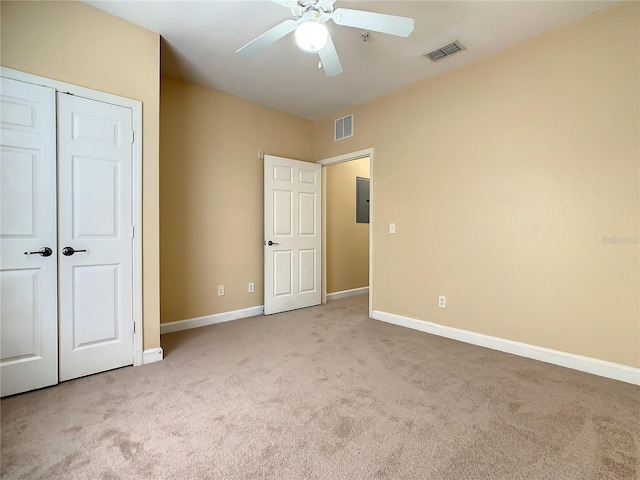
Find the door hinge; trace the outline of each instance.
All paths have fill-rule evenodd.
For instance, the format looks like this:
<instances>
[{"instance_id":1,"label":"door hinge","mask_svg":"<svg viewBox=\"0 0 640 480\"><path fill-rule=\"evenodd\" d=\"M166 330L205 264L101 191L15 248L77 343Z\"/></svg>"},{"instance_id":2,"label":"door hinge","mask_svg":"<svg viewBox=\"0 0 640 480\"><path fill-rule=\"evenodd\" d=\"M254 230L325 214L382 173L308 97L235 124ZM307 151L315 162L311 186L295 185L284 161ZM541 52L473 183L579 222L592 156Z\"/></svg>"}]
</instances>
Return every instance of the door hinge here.
<instances>
[{"instance_id":1,"label":"door hinge","mask_svg":"<svg viewBox=\"0 0 640 480\"><path fill-rule=\"evenodd\" d=\"M132 240L135 236L135 230L134 232L135 227L133 226L131 226L130 229L130 237Z\"/></svg>"},{"instance_id":2,"label":"door hinge","mask_svg":"<svg viewBox=\"0 0 640 480\"><path fill-rule=\"evenodd\" d=\"M136 332L136 323L134 320L133 325L133 332L131 333L135 334Z\"/></svg>"},{"instance_id":3,"label":"door hinge","mask_svg":"<svg viewBox=\"0 0 640 480\"><path fill-rule=\"evenodd\" d=\"M134 143L135 132L132 129L130 132L130 142L133 143Z\"/></svg>"}]
</instances>

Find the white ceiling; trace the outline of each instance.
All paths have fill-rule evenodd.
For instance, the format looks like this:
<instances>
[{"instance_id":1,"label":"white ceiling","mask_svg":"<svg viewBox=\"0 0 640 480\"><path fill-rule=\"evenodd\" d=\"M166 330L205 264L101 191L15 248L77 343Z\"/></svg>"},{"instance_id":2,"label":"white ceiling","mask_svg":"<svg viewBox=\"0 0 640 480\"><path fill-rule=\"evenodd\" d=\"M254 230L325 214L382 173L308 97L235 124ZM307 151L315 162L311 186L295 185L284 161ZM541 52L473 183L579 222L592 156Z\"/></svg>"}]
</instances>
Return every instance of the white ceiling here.
<instances>
[{"instance_id":1,"label":"white ceiling","mask_svg":"<svg viewBox=\"0 0 640 480\"><path fill-rule=\"evenodd\" d=\"M158 33L162 36L162 73L225 92L308 119L317 120L421 80L467 64L529 38L585 16L617 2L611 1L336 1L336 7L366 10L415 18L415 30L407 39L372 32L368 43L361 40L361 30L327 23L344 69L344 74L330 78L318 69L318 55L299 52L291 34L250 59L235 55L236 50L281 21L293 18L289 9L269 1L129 1L84 1L111 14ZM435 64L422 55L427 52L454 41L460 40L467 49Z\"/></svg>"}]
</instances>

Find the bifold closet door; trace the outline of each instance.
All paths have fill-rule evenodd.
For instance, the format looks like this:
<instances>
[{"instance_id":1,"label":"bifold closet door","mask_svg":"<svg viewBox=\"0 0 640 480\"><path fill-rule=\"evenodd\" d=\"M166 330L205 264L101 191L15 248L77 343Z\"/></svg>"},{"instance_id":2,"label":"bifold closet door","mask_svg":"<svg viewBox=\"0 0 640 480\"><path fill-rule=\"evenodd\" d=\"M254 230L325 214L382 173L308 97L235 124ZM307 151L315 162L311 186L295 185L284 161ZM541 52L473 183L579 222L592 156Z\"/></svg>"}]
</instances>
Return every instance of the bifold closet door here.
<instances>
[{"instance_id":1,"label":"bifold closet door","mask_svg":"<svg viewBox=\"0 0 640 480\"><path fill-rule=\"evenodd\" d=\"M0 78L0 93L0 339L0 375L1 395L5 396L56 384L58 379L57 266L56 218L56 129L55 90L5 78Z\"/></svg>"},{"instance_id":2,"label":"bifold closet door","mask_svg":"<svg viewBox=\"0 0 640 480\"><path fill-rule=\"evenodd\" d=\"M132 266L133 225L132 218L132 109L70 95L58 93L58 122L59 284L60 381L133 364L133 289Z\"/></svg>"}]
</instances>

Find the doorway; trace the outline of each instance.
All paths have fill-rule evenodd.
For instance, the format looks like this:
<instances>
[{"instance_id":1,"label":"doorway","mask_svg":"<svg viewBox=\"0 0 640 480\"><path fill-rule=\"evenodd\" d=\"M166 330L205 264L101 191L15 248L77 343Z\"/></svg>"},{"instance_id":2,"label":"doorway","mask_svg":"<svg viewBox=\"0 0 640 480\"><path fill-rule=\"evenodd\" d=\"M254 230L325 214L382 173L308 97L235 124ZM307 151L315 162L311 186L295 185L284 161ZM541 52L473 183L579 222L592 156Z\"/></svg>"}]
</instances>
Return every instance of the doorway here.
<instances>
[{"instance_id":1,"label":"doorway","mask_svg":"<svg viewBox=\"0 0 640 480\"><path fill-rule=\"evenodd\" d=\"M373 148L322 160L316 163L323 165L323 303L330 299L335 299L369 292L369 316L371 316L373 301L373 274L372 270L373 250ZM369 223L363 223L362 209L358 210L357 199L357 191L367 177L369 189L368 216Z\"/></svg>"}]
</instances>

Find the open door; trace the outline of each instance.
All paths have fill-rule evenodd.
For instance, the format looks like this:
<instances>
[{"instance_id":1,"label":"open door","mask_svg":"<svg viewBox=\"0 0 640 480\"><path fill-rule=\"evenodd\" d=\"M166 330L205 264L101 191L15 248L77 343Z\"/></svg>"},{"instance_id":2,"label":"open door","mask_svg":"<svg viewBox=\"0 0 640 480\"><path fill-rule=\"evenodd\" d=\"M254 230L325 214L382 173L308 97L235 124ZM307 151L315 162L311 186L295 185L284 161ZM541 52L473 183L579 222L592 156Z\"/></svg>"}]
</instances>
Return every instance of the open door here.
<instances>
[{"instance_id":1,"label":"open door","mask_svg":"<svg viewBox=\"0 0 640 480\"><path fill-rule=\"evenodd\" d=\"M265 296L264 301L265 315L321 304L321 247L322 243L321 228L321 165L278 157L265 155L264 164L264 248Z\"/></svg>"}]
</instances>

